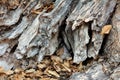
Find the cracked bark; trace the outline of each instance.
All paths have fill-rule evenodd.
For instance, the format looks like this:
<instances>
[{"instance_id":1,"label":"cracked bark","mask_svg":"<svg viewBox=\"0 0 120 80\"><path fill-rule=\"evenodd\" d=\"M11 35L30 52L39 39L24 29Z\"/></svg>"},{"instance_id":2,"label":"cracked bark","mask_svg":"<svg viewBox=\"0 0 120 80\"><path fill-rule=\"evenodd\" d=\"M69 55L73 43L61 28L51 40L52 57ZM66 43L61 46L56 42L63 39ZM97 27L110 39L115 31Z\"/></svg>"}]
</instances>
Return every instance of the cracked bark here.
<instances>
[{"instance_id":1,"label":"cracked bark","mask_svg":"<svg viewBox=\"0 0 120 80\"><path fill-rule=\"evenodd\" d=\"M120 62L119 52L120 46L119 38L120 38L119 34L120 14L119 15L120 2L116 0L56 0L54 3L54 8L50 11L49 12L45 9L41 9L43 10L37 14L33 14L32 12L33 8L35 10L42 8L45 5L51 4L53 0L46 0L48 1L42 0L27 0L29 1L22 0L18 0L18 4L14 4L9 7L5 4L10 4L10 2L0 3L0 54L1 58L0 58L2 61L6 61L16 67L18 65L13 65L17 63L20 65L20 60L25 60L27 63L26 59L28 58L32 60L40 62L46 55L51 55L55 53L60 45L63 44L63 49L65 49L65 51L64 55L67 55L61 57L67 58L68 56L72 56L73 58L73 62L79 64L79 63L84 61L88 58L92 58L96 59L97 56L99 56L100 50L102 45L104 45L103 43L107 36L106 35L102 35L100 34L102 27L106 25L106 24L110 24L114 27L113 28L108 36L108 38L104 47L104 52L105 50L106 55L111 61L116 62ZM4 59L8 57L8 60Z\"/></svg>"}]
</instances>

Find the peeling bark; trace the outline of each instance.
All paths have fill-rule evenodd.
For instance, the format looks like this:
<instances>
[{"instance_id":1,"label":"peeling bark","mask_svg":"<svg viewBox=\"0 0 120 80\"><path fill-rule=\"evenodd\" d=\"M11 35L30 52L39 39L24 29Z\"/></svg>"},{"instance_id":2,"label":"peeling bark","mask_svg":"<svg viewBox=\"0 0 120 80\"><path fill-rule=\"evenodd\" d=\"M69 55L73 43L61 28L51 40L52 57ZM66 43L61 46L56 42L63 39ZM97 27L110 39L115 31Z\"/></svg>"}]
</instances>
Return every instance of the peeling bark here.
<instances>
[{"instance_id":1,"label":"peeling bark","mask_svg":"<svg viewBox=\"0 0 120 80\"><path fill-rule=\"evenodd\" d=\"M116 4L117 0L110 0L112 1L106 0L101 0L97 1L95 0L92 0L88 1L79 1L79 2L73 11L67 19L67 24L68 26L66 28L66 33L68 34L68 38L72 46L73 51L74 55L74 61L75 63L79 63L80 61L84 61L87 57L91 57L95 58L98 54L102 44L104 36L103 37L100 33L101 28L106 24L107 24L108 20L111 15L110 15L113 11ZM91 37L87 35L90 35L88 34L88 30L84 31L84 28L83 30L76 27L81 27L90 22L91 22L91 25L87 28L91 27L91 33L92 31ZM73 36L69 36L69 34L73 34ZM80 39L76 39L76 37L78 38L82 38L79 40ZM90 41L89 41L89 37L92 40ZM84 46L89 45L87 48ZM80 31L82 33L80 33L76 31ZM78 55L80 56L78 59ZM87 27L82 27L85 28ZM89 42L89 44L87 43ZM84 40L81 40L82 39ZM78 45L80 46L77 46Z\"/></svg>"},{"instance_id":2,"label":"peeling bark","mask_svg":"<svg viewBox=\"0 0 120 80\"><path fill-rule=\"evenodd\" d=\"M0 3L0 56L1 64L3 61L7 67L9 65L5 62L7 62L11 64L11 62L14 67L20 66L21 67L27 68L25 64L29 64L29 60L31 60L39 62L47 55L52 55L57 52L61 44L64 50L63 55L61 55L61 59L66 59L68 57L73 57L73 62L78 64L85 61L90 58L92 58L96 59L100 52L101 46L105 47L106 57L113 62L120 62L120 53L119 55L120 49L120 40L119 32L120 18L120 2L116 0L55 0L55 2L52 1L54 0L18 0L18 4L16 5L14 4L10 6L12 7L7 6L12 3L10 2ZM100 33L103 26L108 25L106 24L110 24L114 27L113 28L108 36L105 46L104 42L107 36L105 35L101 35ZM53 9L52 9L47 8L52 4L54 5ZM97 69L101 70L101 65L102 64L98 65ZM89 76L93 78L92 75L87 75L83 73L82 75L84 75ZM105 76L101 71L100 73L104 75L99 76ZM112 78L114 78L114 75L111 75ZM8 69L11 69L11 65ZM95 77L93 80L96 79ZM36 11L36 13L33 12Z\"/></svg>"}]
</instances>

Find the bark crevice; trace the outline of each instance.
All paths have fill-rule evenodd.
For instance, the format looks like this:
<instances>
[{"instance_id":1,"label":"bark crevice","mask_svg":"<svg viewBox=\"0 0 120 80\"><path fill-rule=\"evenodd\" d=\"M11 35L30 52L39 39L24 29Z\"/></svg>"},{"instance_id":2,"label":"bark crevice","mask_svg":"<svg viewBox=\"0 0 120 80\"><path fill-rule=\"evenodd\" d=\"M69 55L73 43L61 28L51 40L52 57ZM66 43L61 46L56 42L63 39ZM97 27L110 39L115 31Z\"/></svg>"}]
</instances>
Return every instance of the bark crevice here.
<instances>
[{"instance_id":1,"label":"bark crevice","mask_svg":"<svg viewBox=\"0 0 120 80\"><path fill-rule=\"evenodd\" d=\"M106 45L107 41L105 41L107 36L102 35L100 34L102 27L108 24L112 24L114 27L113 26L112 32L116 34L120 33L119 32L118 25L116 30L115 24L119 24L118 20L120 19L115 17L117 16L119 17L119 13L118 7L119 5L116 6L117 0L53 0L49 2L51 0L43 0L43 2L40 1L42 0L31 0L27 2L24 0L24 4L21 4L15 8L10 11L7 11L11 13L6 12L7 9L5 5L0 8L0 10L3 10L4 14L0 13L0 32L0 48L1 56L5 55L6 53L12 53L12 57L13 56L16 56L17 60L28 59L36 58L37 56L37 61L39 62L47 55L53 55L58 49L61 44L63 48L64 48L66 52L64 53L68 54L73 57L73 61L74 63L87 62L87 60L94 58L95 59L100 53L101 55L101 49L102 49L107 46L112 46L110 45ZM43 7L50 7L49 5L53 6L54 3L54 7L50 8L50 10ZM111 47L108 47L104 50L108 50L111 49ZM3 17L8 16L7 20ZM114 38L112 34L108 35ZM119 52L118 48L115 53ZM109 18L113 16L113 19ZM112 39L109 36L108 39ZM11 56L11 54L9 54L8 57ZM5 10L1 9L3 7ZM113 50L115 48L113 47L112 47ZM118 36L120 35L116 35L114 36ZM115 41L111 41L109 42L113 42ZM118 39L115 40L119 41ZM115 43L118 44L118 42ZM117 8L117 13L116 11ZM108 21L111 20L113 21Z\"/></svg>"}]
</instances>

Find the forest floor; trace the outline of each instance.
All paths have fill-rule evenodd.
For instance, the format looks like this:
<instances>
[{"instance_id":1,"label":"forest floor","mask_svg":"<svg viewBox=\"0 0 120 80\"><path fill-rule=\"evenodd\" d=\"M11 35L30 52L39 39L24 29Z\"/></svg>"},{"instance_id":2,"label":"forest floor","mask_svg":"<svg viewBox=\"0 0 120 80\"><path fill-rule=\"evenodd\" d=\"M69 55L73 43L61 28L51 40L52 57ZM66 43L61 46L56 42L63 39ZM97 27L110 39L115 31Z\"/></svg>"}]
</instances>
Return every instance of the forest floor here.
<instances>
[{"instance_id":1,"label":"forest floor","mask_svg":"<svg viewBox=\"0 0 120 80\"><path fill-rule=\"evenodd\" d=\"M64 60L57 55L53 55L51 56L47 56L41 61L43 62L37 63L37 62L33 64L29 65L28 64L29 68L25 69L19 68L13 70L9 70L7 71L1 67L0 68L0 80L65 80L69 78L73 73L78 72L82 72L86 71L88 67L92 65L92 59L88 61L90 62L86 65L87 64L80 62L82 63L78 64L73 63L73 62L72 58L68 58L67 60ZM34 66L34 68L31 67ZM34 65L35 64L37 65Z\"/></svg>"}]
</instances>

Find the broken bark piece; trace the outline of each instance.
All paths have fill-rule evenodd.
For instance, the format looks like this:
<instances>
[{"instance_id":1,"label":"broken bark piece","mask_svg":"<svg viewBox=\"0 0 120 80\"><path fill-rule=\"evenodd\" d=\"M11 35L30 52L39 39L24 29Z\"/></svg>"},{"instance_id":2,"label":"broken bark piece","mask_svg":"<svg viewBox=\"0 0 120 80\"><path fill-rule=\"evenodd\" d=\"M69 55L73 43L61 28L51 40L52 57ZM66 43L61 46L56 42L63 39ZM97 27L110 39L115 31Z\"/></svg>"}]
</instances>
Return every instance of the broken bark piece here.
<instances>
[{"instance_id":1,"label":"broken bark piece","mask_svg":"<svg viewBox=\"0 0 120 80\"><path fill-rule=\"evenodd\" d=\"M9 12L8 16L7 14L3 19L0 19L0 26L10 26L16 24L20 18L20 17L22 13L22 9L20 8L19 8L14 11ZM10 16L9 17L9 15L10 15Z\"/></svg>"},{"instance_id":2,"label":"broken bark piece","mask_svg":"<svg viewBox=\"0 0 120 80\"><path fill-rule=\"evenodd\" d=\"M102 35L99 34L101 33L94 31L92 31L92 39L89 46L88 47L88 57L91 58L91 57L96 58L98 56L99 52L99 51L101 48L101 47L103 40L104 36Z\"/></svg>"},{"instance_id":3,"label":"broken bark piece","mask_svg":"<svg viewBox=\"0 0 120 80\"><path fill-rule=\"evenodd\" d=\"M40 22L39 24L39 20L38 20L40 15L38 15L31 25L31 26L28 27L25 32L21 35L19 39L19 43L17 48L20 52L21 53L23 54L26 53L26 49L33 38L37 35Z\"/></svg>"},{"instance_id":4,"label":"broken bark piece","mask_svg":"<svg viewBox=\"0 0 120 80\"><path fill-rule=\"evenodd\" d=\"M103 26L107 23L110 16L113 11L116 4L117 0L110 0L112 1L106 0L102 0L96 1L98 0L91 0L89 1L85 0L81 0L83 1L79 1L79 2L75 8L67 19L66 22L67 20L67 25L66 30L67 38L70 44L69 47L71 46L71 47L73 51L74 57L74 61L75 63L79 63L80 61L84 61L87 57L91 57L95 58L98 54L102 44L104 36L100 35L100 30L102 27ZM87 28L82 26L87 25ZM83 30L86 29L85 31ZM89 29L90 31L87 30ZM93 33L88 33L91 32ZM80 30L80 34L79 32ZM81 28L82 27L84 28Z\"/></svg>"},{"instance_id":5,"label":"broken bark piece","mask_svg":"<svg viewBox=\"0 0 120 80\"><path fill-rule=\"evenodd\" d=\"M73 1L71 0L67 0L65 1L64 0L60 1L60 5L59 3L56 7L60 7L58 8L54 8L51 12L47 13L44 12L44 11L39 14L35 19L32 24L28 27L27 28L22 34L19 39L19 41L17 49L15 53L15 54L19 53L23 55L23 56L27 54L27 57L33 56L37 54L38 53L39 53L38 57L38 61L41 61L45 55L49 55L53 54L56 50L58 46L58 36L59 28L62 23L62 20L63 22L65 16L66 16L68 12L67 11L69 10L71 2ZM35 49L34 46L35 48L36 46L37 51L33 49ZM40 47L40 49L37 49L38 48Z\"/></svg>"},{"instance_id":6,"label":"broken bark piece","mask_svg":"<svg viewBox=\"0 0 120 80\"><path fill-rule=\"evenodd\" d=\"M74 56L73 62L78 63L78 65L80 61L84 61L87 57L87 45L89 42L89 38L90 40L88 33L88 26L87 25L83 25L77 30L75 30L73 34L74 38L74 45L72 46L74 46L73 50Z\"/></svg>"}]
</instances>

